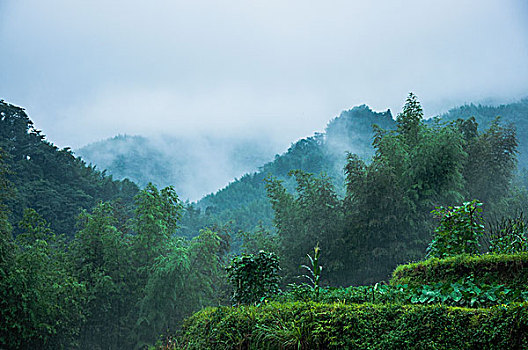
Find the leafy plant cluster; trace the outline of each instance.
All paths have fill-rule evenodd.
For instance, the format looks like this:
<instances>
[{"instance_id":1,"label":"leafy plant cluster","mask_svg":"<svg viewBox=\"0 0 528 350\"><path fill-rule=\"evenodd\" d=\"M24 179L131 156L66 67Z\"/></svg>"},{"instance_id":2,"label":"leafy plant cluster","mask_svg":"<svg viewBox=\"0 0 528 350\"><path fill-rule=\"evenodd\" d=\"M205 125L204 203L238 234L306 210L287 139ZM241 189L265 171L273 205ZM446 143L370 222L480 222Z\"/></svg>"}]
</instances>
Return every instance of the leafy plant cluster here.
<instances>
[{"instance_id":1,"label":"leafy plant cluster","mask_svg":"<svg viewBox=\"0 0 528 350\"><path fill-rule=\"evenodd\" d=\"M292 303L270 303L257 307L249 306L233 308L223 307L204 310L194 315L186 321L177 348L186 350L195 349L468 349L522 349L528 347L528 310L527 303L495 306L487 309L472 309L434 305L356 304L334 303L294 302Z\"/></svg>"},{"instance_id":2,"label":"leafy plant cluster","mask_svg":"<svg viewBox=\"0 0 528 350\"><path fill-rule=\"evenodd\" d=\"M494 254L514 254L528 250L527 224L522 213L514 217L505 217L493 224L489 224L489 231L485 232L482 216L482 203L477 200L469 202L464 202L461 206L437 207L431 213L441 220L435 229L432 240L427 250L427 257L444 258L464 254L477 254L487 248L488 252ZM487 243L487 247L481 246L482 242Z\"/></svg>"},{"instance_id":3,"label":"leafy plant cluster","mask_svg":"<svg viewBox=\"0 0 528 350\"><path fill-rule=\"evenodd\" d=\"M228 277L234 288L233 301L243 304L258 304L265 300L265 299L278 293L280 280L279 275L280 270L278 257L273 252L267 252L261 251L256 254L239 255L232 259L230 265L226 268Z\"/></svg>"},{"instance_id":4,"label":"leafy plant cluster","mask_svg":"<svg viewBox=\"0 0 528 350\"><path fill-rule=\"evenodd\" d=\"M433 285L423 285L420 287L412 289L410 293L402 294L405 300L414 304L425 304L440 303L453 306L476 307L489 307L493 305L508 304L516 302L524 302L528 301L528 290L511 289L502 285L479 285L474 282L473 279L469 277L460 282L448 284L440 282ZM395 286L396 289L404 292L406 288Z\"/></svg>"},{"instance_id":5,"label":"leafy plant cluster","mask_svg":"<svg viewBox=\"0 0 528 350\"><path fill-rule=\"evenodd\" d=\"M427 250L429 257L443 258L456 255L465 254L477 254L479 250L479 241L484 232L484 227L481 214L482 210L482 203L476 200L469 202L465 202L460 206L438 207L432 211L432 214L441 219L439 225L435 228L433 238Z\"/></svg>"},{"instance_id":6,"label":"leafy plant cluster","mask_svg":"<svg viewBox=\"0 0 528 350\"><path fill-rule=\"evenodd\" d=\"M492 285L476 283L473 279L469 277L453 283L438 282L434 284L417 286L377 284L372 286L355 286L344 288L321 288L317 297L311 289L304 286L290 285L290 289L286 292L276 296L272 299L280 302L311 301L317 301L325 303L366 303L385 304L389 303L404 304L440 304L452 306L475 307L489 307L493 305L507 304L528 301L528 292L524 289L514 289L501 284Z\"/></svg>"}]
</instances>

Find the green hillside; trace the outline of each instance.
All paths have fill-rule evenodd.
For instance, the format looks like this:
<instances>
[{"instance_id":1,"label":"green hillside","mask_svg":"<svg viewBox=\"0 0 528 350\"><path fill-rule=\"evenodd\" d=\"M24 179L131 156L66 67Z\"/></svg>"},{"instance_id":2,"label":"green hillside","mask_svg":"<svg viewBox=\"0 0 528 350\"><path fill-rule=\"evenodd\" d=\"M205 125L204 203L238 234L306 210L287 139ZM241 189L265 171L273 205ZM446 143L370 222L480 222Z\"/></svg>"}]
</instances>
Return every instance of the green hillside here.
<instances>
[{"instance_id":1,"label":"green hillside","mask_svg":"<svg viewBox=\"0 0 528 350\"><path fill-rule=\"evenodd\" d=\"M54 232L74 236L77 216L82 209L90 209L100 201L107 201L120 199L125 206L129 205L138 191L138 187L128 180L116 181L105 173L85 164L81 159L75 157L69 148L60 149L45 139L41 131L36 129L23 108L12 105L0 100L0 147L5 153L5 163L10 170L8 178L13 184L15 189L11 197L8 201L8 207L11 213L10 221L14 224L22 220L24 208L33 208L49 222Z\"/></svg>"},{"instance_id":2,"label":"green hillside","mask_svg":"<svg viewBox=\"0 0 528 350\"><path fill-rule=\"evenodd\" d=\"M473 116L482 129L489 127L494 119L499 115L503 123L513 123L516 127L518 142L518 162L519 168L528 168L528 98L524 98L518 102L494 106L490 106L470 104L451 109L446 113L439 116L443 120L455 120L459 118L466 119Z\"/></svg>"}]
</instances>

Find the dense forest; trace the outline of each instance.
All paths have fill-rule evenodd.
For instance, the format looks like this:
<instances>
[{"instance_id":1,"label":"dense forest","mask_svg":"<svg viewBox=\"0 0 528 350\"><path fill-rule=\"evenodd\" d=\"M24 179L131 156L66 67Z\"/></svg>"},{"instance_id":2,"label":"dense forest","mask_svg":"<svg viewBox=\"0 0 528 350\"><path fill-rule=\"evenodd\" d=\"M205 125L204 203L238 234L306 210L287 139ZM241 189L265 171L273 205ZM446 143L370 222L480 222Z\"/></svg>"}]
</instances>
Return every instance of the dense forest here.
<instances>
[{"instance_id":1,"label":"dense forest","mask_svg":"<svg viewBox=\"0 0 528 350\"><path fill-rule=\"evenodd\" d=\"M393 287L385 285L397 265L430 257L436 259L463 256L462 262L473 269L476 264L466 254L493 253L519 253L528 250L522 209L528 204L528 194L517 171L518 137L515 125L507 123L507 107L500 107L504 117L491 119L483 107L471 106L481 114L455 118L456 110L450 111L448 117L425 121L419 100L412 93L394 120L391 112L377 113L362 105L346 112L330 122L325 132L295 143L285 154L195 205L183 203L172 186L161 189L150 183L140 189L129 180L117 181L72 155L70 149L58 149L37 130L22 108L1 102L0 214L0 345L9 349L138 349L164 342L167 347L204 348L200 334L227 314L234 312L233 321L249 324L243 308L207 309L186 322L182 338L164 338L176 333L185 318L207 306L250 304L254 309L250 321L281 314L272 308L291 308L293 315L306 312L304 304L268 304L304 301L353 303L377 300L396 302L401 306L380 306L378 317L392 318L395 313L408 312L400 303L436 303L455 288L461 295L470 289L479 296L445 297L442 302L474 307L528 300L528 295L519 289L526 274L514 278L511 286L455 278L447 284L434 287L411 283L413 274L428 270L420 265L400 269ZM270 339L273 330L262 328L257 342L268 342L277 348L309 348L316 340L292 342L282 346L284 338ZM208 343L219 341L225 349L235 345L222 337L239 327L222 320L219 338L205 337ZM522 257L510 264L518 274L525 262ZM510 106L519 116L526 101ZM276 327L276 322L264 323L260 327ZM239 344L247 345L248 330ZM430 311L441 318L444 309ZM324 315L327 306L317 306ZM432 276L424 274L420 282Z\"/></svg>"},{"instance_id":2,"label":"dense forest","mask_svg":"<svg viewBox=\"0 0 528 350\"><path fill-rule=\"evenodd\" d=\"M396 119L396 130L389 131L376 127L373 144L375 153L369 164L356 155L349 153L345 167L345 196L341 199L328 177L318 177L299 170L291 172L297 183L295 194L289 193L280 180L272 178L268 180L267 189L274 211L274 221L281 243L281 253L285 272L293 276L297 273L298 263L315 242L320 242L326 264L326 282L331 285L367 284L386 279L397 264L421 258L431 238L434 222L430 212L435 206L445 206L477 198L484 203L489 217L497 217L520 210L526 203L526 192L512 185L516 164L517 140L513 126L502 126L497 119L488 129L481 131L473 118L446 123L437 120L430 124L424 123L422 109L415 96L411 94L402 112Z\"/></svg>"},{"instance_id":3,"label":"dense forest","mask_svg":"<svg viewBox=\"0 0 528 350\"><path fill-rule=\"evenodd\" d=\"M202 230L191 242L175 236L182 205L172 187L159 190L150 184L141 190L129 180L116 181L86 164L67 149L59 149L47 141L40 131L36 130L23 109L3 102L1 104L0 207L0 344L3 349L58 349L62 348L103 349L128 349L154 343L162 333L180 323L183 317L205 305L213 305L226 298L219 290L225 283L221 280L223 260L228 248L228 237L222 237L210 230Z\"/></svg>"},{"instance_id":4,"label":"dense forest","mask_svg":"<svg viewBox=\"0 0 528 350\"><path fill-rule=\"evenodd\" d=\"M285 186L290 190L294 190L296 185L295 180L288 176L289 171L298 169L318 175L323 173L331 179L339 196L343 197L344 166L347 152L355 154L368 163L375 150L372 144L374 135L373 124L387 130L396 129L396 123L390 110L381 113L373 112L366 104L343 112L329 122L324 132L297 141L284 153L276 156L272 162L263 163L271 150L266 150L261 146L248 147L244 144L232 150L244 156L235 162L235 168L254 168L261 165L258 171L246 174L216 192L205 196L197 202L187 204L180 230L181 235L191 236L204 227L229 224L232 231L256 231L264 229L275 232L273 224L273 211L266 194L265 179L270 175L285 181ZM180 194L179 188L186 186L188 175L182 174L182 169L187 167L189 160L181 160L177 154L171 160L163 150L166 146L155 148L155 143L142 137L118 136L113 139L92 144L75 152L83 158L101 167L120 179L128 178L144 186L152 177L152 182L160 186L173 184ZM528 177L524 170L528 165L528 127L524 117L528 111L528 98L518 102L496 106L489 106L469 104L455 108L439 116L425 120L425 124L432 125L437 118L445 122L474 117L481 130L487 128L494 122L496 116L501 116L501 123L505 125L512 123L516 128L518 143L518 181L528 186ZM233 163L233 156L224 160L226 164ZM178 144L173 149L188 149ZM223 168L215 165L215 169ZM253 154L253 158L247 154Z\"/></svg>"},{"instance_id":5,"label":"dense forest","mask_svg":"<svg viewBox=\"0 0 528 350\"><path fill-rule=\"evenodd\" d=\"M35 210L49 222L54 232L70 236L75 232L76 218L81 209L91 209L100 201L119 201L123 207L129 207L138 191L137 185L127 179L116 181L104 171L97 171L94 167L86 165L84 161L74 156L69 148L59 149L54 145L46 140L41 131L36 129L23 109L0 100L0 148L4 151L3 162L8 169L7 178L13 185L13 194L8 198L7 204L10 214L10 221L15 224L22 219L25 208L31 208Z\"/></svg>"}]
</instances>

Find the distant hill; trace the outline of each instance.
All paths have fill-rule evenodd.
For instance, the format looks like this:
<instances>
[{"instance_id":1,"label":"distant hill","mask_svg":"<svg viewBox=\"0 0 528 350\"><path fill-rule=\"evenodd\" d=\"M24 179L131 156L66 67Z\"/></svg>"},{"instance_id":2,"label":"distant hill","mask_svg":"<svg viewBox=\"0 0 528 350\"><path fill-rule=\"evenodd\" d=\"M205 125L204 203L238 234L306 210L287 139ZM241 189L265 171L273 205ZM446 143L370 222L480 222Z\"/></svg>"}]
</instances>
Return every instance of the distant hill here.
<instances>
[{"instance_id":1,"label":"distant hill","mask_svg":"<svg viewBox=\"0 0 528 350\"><path fill-rule=\"evenodd\" d=\"M236 177L257 170L259 166L271 160L276 152L275 146L263 139L257 140L242 137L237 139L232 139L225 137L184 137L162 136L155 138L149 138L138 136L119 135L115 137L87 145L74 152L87 162L95 165L100 169L105 169L117 179L127 178L144 187L149 181L160 187L173 185L181 198L195 200L201 198L204 194L217 190Z\"/></svg>"},{"instance_id":2,"label":"distant hill","mask_svg":"<svg viewBox=\"0 0 528 350\"><path fill-rule=\"evenodd\" d=\"M344 178L343 169L347 152L355 153L367 160L373 153L371 145L373 134L372 124L375 124L385 129L393 129L396 125L390 110L380 113L373 111L365 104L344 112L329 122L324 133L317 133L313 136L296 141L283 155L277 155L273 161L265 164L256 172L244 175L241 179L236 179L225 187L213 194L207 195L190 208L182 221L184 234L191 234L198 231L202 226L223 223L233 220L232 229L237 230L251 230L261 223L265 227L272 229L273 212L266 195L264 179L269 175L282 179L291 190L295 185L288 175L289 171L299 169L316 174L324 173L332 178L340 190Z\"/></svg>"},{"instance_id":3,"label":"distant hill","mask_svg":"<svg viewBox=\"0 0 528 350\"><path fill-rule=\"evenodd\" d=\"M0 100L0 148L4 154L4 161L10 170L9 179L14 186L12 195L7 204L11 212L10 221L15 227L22 217L25 208L33 208L49 222L54 232L65 234L70 237L74 234L77 217L82 209L90 209L99 201L107 201L120 199L125 207L131 205L138 188L134 183L127 180L123 181L116 181L111 177L87 165L80 159L75 157L68 148L60 149L46 140L44 135L36 129L23 108L12 105Z\"/></svg>"}]
</instances>

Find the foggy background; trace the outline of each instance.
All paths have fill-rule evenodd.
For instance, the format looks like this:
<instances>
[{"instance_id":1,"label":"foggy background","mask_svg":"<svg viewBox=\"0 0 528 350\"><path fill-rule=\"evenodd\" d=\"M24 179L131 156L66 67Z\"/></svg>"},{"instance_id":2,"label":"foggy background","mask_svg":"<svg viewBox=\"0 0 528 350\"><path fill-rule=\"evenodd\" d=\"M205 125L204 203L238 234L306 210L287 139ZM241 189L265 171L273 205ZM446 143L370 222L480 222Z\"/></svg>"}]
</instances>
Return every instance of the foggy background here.
<instances>
[{"instance_id":1,"label":"foggy background","mask_svg":"<svg viewBox=\"0 0 528 350\"><path fill-rule=\"evenodd\" d=\"M255 138L266 144L270 154L285 151L291 142L324 129L327 122L343 110L364 103L379 111L389 108L397 115L409 91L416 92L428 117L465 102L499 103L512 101L528 95L528 2L523 0L490 1L327 1L200 1L0 0L0 98L25 108L37 126L58 146L75 148L120 134L192 139L205 136L225 140Z\"/></svg>"},{"instance_id":2,"label":"foggy background","mask_svg":"<svg viewBox=\"0 0 528 350\"><path fill-rule=\"evenodd\" d=\"M0 0L0 96L7 101L25 107L36 124L56 144L75 148L120 133L150 135L155 134L224 133L229 135L266 133L285 146L295 139L323 129L327 121L344 109L364 102L376 110L400 110L408 91L414 91L422 102L427 115L436 114L457 104L492 98L500 102L526 96L528 88L528 6L526 1L388 1L206 1Z\"/></svg>"}]
</instances>

